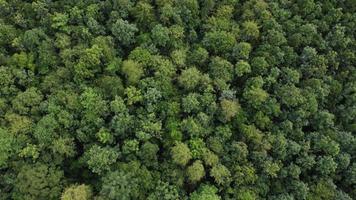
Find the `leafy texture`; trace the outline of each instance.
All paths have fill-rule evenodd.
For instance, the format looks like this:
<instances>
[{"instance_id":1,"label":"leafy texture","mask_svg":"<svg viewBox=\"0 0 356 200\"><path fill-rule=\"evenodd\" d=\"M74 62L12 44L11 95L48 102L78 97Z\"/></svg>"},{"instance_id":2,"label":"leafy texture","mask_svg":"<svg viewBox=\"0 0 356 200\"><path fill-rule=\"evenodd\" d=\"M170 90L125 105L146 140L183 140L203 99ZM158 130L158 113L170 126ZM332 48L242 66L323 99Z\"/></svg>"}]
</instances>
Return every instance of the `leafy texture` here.
<instances>
[{"instance_id":1,"label":"leafy texture","mask_svg":"<svg viewBox=\"0 0 356 200\"><path fill-rule=\"evenodd\" d=\"M0 0L0 200L213 200L351 200L356 198L356 8L355 0L100 0L72 0L50 1Z\"/></svg>"}]
</instances>

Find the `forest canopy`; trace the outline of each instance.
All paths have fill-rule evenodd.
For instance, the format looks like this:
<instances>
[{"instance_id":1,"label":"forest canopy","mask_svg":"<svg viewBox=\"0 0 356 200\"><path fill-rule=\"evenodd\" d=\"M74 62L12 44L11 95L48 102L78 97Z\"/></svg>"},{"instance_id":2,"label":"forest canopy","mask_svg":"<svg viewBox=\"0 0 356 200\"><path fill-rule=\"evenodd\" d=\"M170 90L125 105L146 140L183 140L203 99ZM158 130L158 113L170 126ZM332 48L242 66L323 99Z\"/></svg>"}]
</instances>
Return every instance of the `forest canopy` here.
<instances>
[{"instance_id":1,"label":"forest canopy","mask_svg":"<svg viewBox=\"0 0 356 200\"><path fill-rule=\"evenodd\" d=\"M356 0L59 0L0 0L0 200L244 200L354 200L356 195Z\"/></svg>"}]
</instances>

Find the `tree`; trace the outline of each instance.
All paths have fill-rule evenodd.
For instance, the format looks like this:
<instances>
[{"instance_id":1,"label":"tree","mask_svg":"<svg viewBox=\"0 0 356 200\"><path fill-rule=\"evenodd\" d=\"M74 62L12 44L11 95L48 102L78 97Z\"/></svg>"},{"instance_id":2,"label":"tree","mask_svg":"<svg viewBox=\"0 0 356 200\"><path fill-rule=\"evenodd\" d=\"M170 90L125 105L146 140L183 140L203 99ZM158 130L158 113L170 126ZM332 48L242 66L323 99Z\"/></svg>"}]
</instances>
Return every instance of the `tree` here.
<instances>
[{"instance_id":1,"label":"tree","mask_svg":"<svg viewBox=\"0 0 356 200\"><path fill-rule=\"evenodd\" d=\"M36 67L34 63L34 55L32 54L28 54L24 52L19 52L21 53L16 53L12 55L11 60L11 64L12 64L17 67L21 69L25 69L29 70L33 72L36 70Z\"/></svg>"},{"instance_id":2,"label":"tree","mask_svg":"<svg viewBox=\"0 0 356 200\"><path fill-rule=\"evenodd\" d=\"M203 64L206 62L209 56L209 52L204 48L202 47L198 47L192 51L191 54L187 55L189 56L189 60L194 64L202 65Z\"/></svg>"},{"instance_id":3,"label":"tree","mask_svg":"<svg viewBox=\"0 0 356 200\"><path fill-rule=\"evenodd\" d=\"M21 150L20 154L18 155L21 157L28 158L32 158L34 160L38 159L38 158L40 154L39 149L37 145L27 144L27 146Z\"/></svg>"},{"instance_id":4,"label":"tree","mask_svg":"<svg viewBox=\"0 0 356 200\"><path fill-rule=\"evenodd\" d=\"M147 199L150 200L177 200L179 199L179 195L178 191L176 187L165 182L159 181L157 185L156 183L156 189L155 187L154 192L149 195Z\"/></svg>"},{"instance_id":5,"label":"tree","mask_svg":"<svg viewBox=\"0 0 356 200\"><path fill-rule=\"evenodd\" d=\"M216 194L218 191L219 190L215 187L210 185L204 185L200 187L199 188L199 189L191 194L190 196L190 200L219 200L222 198Z\"/></svg>"},{"instance_id":6,"label":"tree","mask_svg":"<svg viewBox=\"0 0 356 200\"><path fill-rule=\"evenodd\" d=\"M119 199L128 200L132 198L130 197L136 197L138 194L138 184L139 184L138 180L134 178L132 174L127 174L121 171L116 171L114 172L110 172L103 180L103 184L100 194L105 198L114 200L115 199Z\"/></svg>"},{"instance_id":7,"label":"tree","mask_svg":"<svg viewBox=\"0 0 356 200\"><path fill-rule=\"evenodd\" d=\"M38 64L36 65L40 66L38 69L39 73L44 74L49 72L49 68L52 66L57 66L58 64L58 58L56 55L55 49L52 43L44 41L39 45L38 49L39 47Z\"/></svg>"},{"instance_id":8,"label":"tree","mask_svg":"<svg viewBox=\"0 0 356 200\"><path fill-rule=\"evenodd\" d=\"M159 150L159 146L150 142L145 142L141 147L139 153L139 155L143 163L147 166L156 166L157 163L158 165L158 157L157 155Z\"/></svg>"},{"instance_id":9,"label":"tree","mask_svg":"<svg viewBox=\"0 0 356 200\"><path fill-rule=\"evenodd\" d=\"M235 72L238 77L244 76L243 75L251 72L251 67L249 63L245 61L241 60L237 62L235 66Z\"/></svg>"},{"instance_id":10,"label":"tree","mask_svg":"<svg viewBox=\"0 0 356 200\"><path fill-rule=\"evenodd\" d=\"M125 164L121 164L117 170L109 173L102 178L102 185L100 193L100 196L105 199L113 200L120 199L124 200L137 199L141 199L146 198L148 194L147 191L153 187L151 180L152 178L150 173L144 166L140 166L139 162L132 162Z\"/></svg>"},{"instance_id":11,"label":"tree","mask_svg":"<svg viewBox=\"0 0 356 200\"><path fill-rule=\"evenodd\" d=\"M140 1L137 4L133 9L134 16L136 20L141 26L149 28L152 26L150 26L155 20L155 18L154 9L152 5L148 3Z\"/></svg>"},{"instance_id":12,"label":"tree","mask_svg":"<svg viewBox=\"0 0 356 200\"><path fill-rule=\"evenodd\" d=\"M84 79L90 78L94 76L99 70L100 72L101 57L103 56L102 51L102 50L99 46L95 45L94 45L90 48L85 49L77 64L74 66L75 74L78 80L78 81Z\"/></svg>"},{"instance_id":13,"label":"tree","mask_svg":"<svg viewBox=\"0 0 356 200\"><path fill-rule=\"evenodd\" d=\"M121 69L122 74L126 77L127 83L128 85L135 84L139 81L139 79L143 76L144 72L141 65L138 63L132 60L125 60L127 61L123 61Z\"/></svg>"},{"instance_id":14,"label":"tree","mask_svg":"<svg viewBox=\"0 0 356 200\"><path fill-rule=\"evenodd\" d=\"M260 106L266 101L269 96L269 95L266 91L259 87L248 87L250 88L245 88L245 90L243 94L243 96L248 102L252 107L256 108Z\"/></svg>"},{"instance_id":15,"label":"tree","mask_svg":"<svg viewBox=\"0 0 356 200\"><path fill-rule=\"evenodd\" d=\"M164 47L166 46L170 39L169 35L170 33L168 28L163 26L160 24L159 24L152 28L151 35L152 39L156 45Z\"/></svg>"},{"instance_id":16,"label":"tree","mask_svg":"<svg viewBox=\"0 0 356 200\"><path fill-rule=\"evenodd\" d=\"M320 158L317 163L317 171L318 171L322 174L327 175L335 172L337 165L331 156L324 156Z\"/></svg>"},{"instance_id":17,"label":"tree","mask_svg":"<svg viewBox=\"0 0 356 200\"><path fill-rule=\"evenodd\" d=\"M247 158L249 153L247 144L243 142L233 142L231 145L231 150L230 155L231 153L231 159L233 159L233 161L239 163L243 163L245 162Z\"/></svg>"},{"instance_id":18,"label":"tree","mask_svg":"<svg viewBox=\"0 0 356 200\"><path fill-rule=\"evenodd\" d=\"M246 42L241 42L234 46L232 53L232 57L237 60L240 59L248 59L249 57L250 51L251 53L252 48L251 44Z\"/></svg>"},{"instance_id":19,"label":"tree","mask_svg":"<svg viewBox=\"0 0 356 200\"><path fill-rule=\"evenodd\" d=\"M98 174L102 174L110 169L110 166L115 163L118 158L118 154L114 149L107 147L101 147L97 145L94 145L89 149L85 155L89 169L93 172Z\"/></svg>"},{"instance_id":20,"label":"tree","mask_svg":"<svg viewBox=\"0 0 356 200\"><path fill-rule=\"evenodd\" d=\"M183 143L179 142L177 142L174 147L173 146L171 150L172 158L174 163L183 166L185 166L189 161L192 157L191 152L187 145Z\"/></svg>"},{"instance_id":21,"label":"tree","mask_svg":"<svg viewBox=\"0 0 356 200\"><path fill-rule=\"evenodd\" d=\"M134 24L130 24L127 20L119 19L117 19L113 25L112 24L111 31L112 33L115 37L121 44L125 46L129 45L134 42L136 32L138 32L138 28Z\"/></svg>"},{"instance_id":22,"label":"tree","mask_svg":"<svg viewBox=\"0 0 356 200\"><path fill-rule=\"evenodd\" d=\"M135 139L131 139L133 140L125 140L122 148L122 153L126 155L132 154L135 155L139 150L139 142Z\"/></svg>"},{"instance_id":23,"label":"tree","mask_svg":"<svg viewBox=\"0 0 356 200\"><path fill-rule=\"evenodd\" d=\"M54 116L49 114L41 118L35 127L35 129L33 134L36 139L37 139L39 143L43 144L50 143L57 137L57 132L59 128L59 125Z\"/></svg>"},{"instance_id":24,"label":"tree","mask_svg":"<svg viewBox=\"0 0 356 200\"><path fill-rule=\"evenodd\" d=\"M219 185L226 185L230 183L231 179L231 174L227 167L220 163L212 167L211 172L210 170L210 175L214 178L215 182Z\"/></svg>"},{"instance_id":25,"label":"tree","mask_svg":"<svg viewBox=\"0 0 356 200\"><path fill-rule=\"evenodd\" d=\"M229 121L234 117L237 115L241 108L237 100L231 100L223 99L220 103L222 111L223 121Z\"/></svg>"},{"instance_id":26,"label":"tree","mask_svg":"<svg viewBox=\"0 0 356 200\"><path fill-rule=\"evenodd\" d=\"M199 111L200 107L200 103L198 99L199 97L199 95L195 93L189 93L186 97L182 99L182 103L183 111L189 113L195 112Z\"/></svg>"},{"instance_id":27,"label":"tree","mask_svg":"<svg viewBox=\"0 0 356 200\"><path fill-rule=\"evenodd\" d=\"M129 60L135 61L142 65L144 67L146 67L150 65L150 63L154 61L154 55L152 55L152 52L147 48L145 48L140 46L138 47L137 47L130 52L129 57L128 55Z\"/></svg>"},{"instance_id":28,"label":"tree","mask_svg":"<svg viewBox=\"0 0 356 200\"><path fill-rule=\"evenodd\" d=\"M212 78L217 79L223 80L225 82L231 81L231 80L233 77L233 65L228 61L220 57L214 57L209 65L209 71Z\"/></svg>"},{"instance_id":29,"label":"tree","mask_svg":"<svg viewBox=\"0 0 356 200\"><path fill-rule=\"evenodd\" d=\"M66 31L68 30L67 24L68 22L68 15L66 14L56 12L52 17L52 22L51 26L52 28L61 30Z\"/></svg>"},{"instance_id":30,"label":"tree","mask_svg":"<svg viewBox=\"0 0 356 200\"><path fill-rule=\"evenodd\" d=\"M266 38L269 44L272 44L276 46L280 46L288 42L287 41L287 40L282 32L275 30L268 30L268 32Z\"/></svg>"},{"instance_id":31,"label":"tree","mask_svg":"<svg viewBox=\"0 0 356 200\"><path fill-rule=\"evenodd\" d=\"M302 96L300 88L299 88L294 85L283 85L285 86L281 86L277 92L281 101L281 103L286 105L287 106L295 106L300 105L303 101L304 103L304 97Z\"/></svg>"},{"instance_id":32,"label":"tree","mask_svg":"<svg viewBox=\"0 0 356 200\"><path fill-rule=\"evenodd\" d=\"M215 32L210 32L206 33L204 37L202 42L205 48L209 51L214 54L223 54L231 52L236 43L236 40L233 34L230 33L225 31L213 31Z\"/></svg>"},{"instance_id":33,"label":"tree","mask_svg":"<svg viewBox=\"0 0 356 200\"><path fill-rule=\"evenodd\" d=\"M172 51L171 56L172 59L174 64L175 64L181 68L185 66L187 58L187 51L184 49L180 49Z\"/></svg>"},{"instance_id":34,"label":"tree","mask_svg":"<svg viewBox=\"0 0 356 200\"><path fill-rule=\"evenodd\" d=\"M62 179L64 178L63 171L59 170L55 167L51 167L41 163L37 163L32 165L23 165L17 175L14 184L14 190L17 192L14 192L12 198L15 199L25 199L34 200L36 199L43 200L48 198L53 199L59 199L62 189Z\"/></svg>"},{"instance_id":35,"label":"tree","mask_svg":"<svg viewBox=\"0 0 356 200\"><path fill-rule=\"evenodd\" d=\"M219 157L211 151L207 149L203 152L202 156L203 162L204 160L205 165L209 166L213 166L217 164L219 161Z\"/></svg>"},{"instance_id":36,"label":"tree","mask_svg":"<svg viewBox=\"0 0 356 200\"><path fill-rule=\"evenodd\" d=\"M92 191L90 187L90 186L83 184L79 185L73 185L65 189L63 193L62 192L61 200L88 200L92 199Z\"/></svg>"},{"instance_id":37,"label":"tree","mask_svg":"<svg viewBox=\"0 0 356 200\"><path fill-rule=\"evenodd\" d=\"M194 67L192 67L187 69L183 71L182 71L181 75L178 77L178 81L181 86L188 90L191 90L197 87L200 82L201 78L202 75L200 71Z\"/></svg>"},{"instance_id":38,"label":"tree","mask_svg":"<svg viewBox=\"0 0 356 200\"><path fill-rule=\"evenodd\" d=\"M236 185L240 186L243 185L254 184L256 181L258 177L257 177L255 168L253 166L247 165L243 165L245 166L236 166L234 170L233 176L233 180L234 180Z\"/></svg>"},{"instance_id":39,"label":"tree","mask_svg":"<svg viewBox=\"0 0 356 200\"><path fill-rule=\"evenodd\" d=\"M52 144L51 148L53 152L53 153L58 154L62 156L67 158L69 157L73 157L75 154L76 153L75 148L74 139L72 138L66 137L68 138L60 137L52 142Z\"/></svg>"},{"instance_id":40,"label":"tree","mask_svg":"<svg viewBox=\"0 0 356 200\"><path fill-rule=\"evenodd\" d=\"M132 105L138 102L141 102L143 99L141 92L142 91L133 86L130 86L125 89L125 95L127 96L126 101L128 106Z\"/></svg>"},{"instance_id":41,"label":"tree","mask_svg":"<svg viewBox=\"0 0 356 200\"><path fill-rule=\"evenodd\" d=\"M111 133L107 130L103 128L101 128L96 135L96 136L100 142L104 144L108 143L108 144L112 143L114 139L112 133Z\"/></svg>"},{"instance_id":42,"label":"tree","mask_svg":"<svg viewBox=\"0 0 356 200\"><path fill-rule=\"evenodd\" d=\"M14 139L15 139L12 134L8 131L4 129L0 128L0 168L6 167L7 163L8 163L7 161L11 156L12 155Z\"/></svg>"},{"instance_id":43,"label":"tree","mask_svg":"<svg viewBox=\"0 0 356 200\"><path fill-rule=\"evenodd\" d=\"M80 97L81 102L80 102L83 109L83 112L85 120L87 120L91 122L95 122L99 120L97 119L105 115L108 108L107 105L107 101L103 100L101 95L96 92L93 88L86 88Z\"/></svg>"},{"instance_id":44,"label":"tree","mask_svg":"<svg viewBox=\"0 0 356 200\"><path fill-rule=\"evenodd\" d=\"M242 124L240 128L243 136L245 138L249 141L253 142L254 144L258 145L262 144L262 139L263 135L262 132L253 125L248 125Z\"/></svg>"},{"instance_id":45,"label":"tree","mask_svg":"<svg viewBox=\"0 0 356 200\"><path fill-rule=\"evenodd\" d=\"M244 39L247 40L254 40L258 38L260 34L259 28L256 22L252 21L245 21L242 25L242 34Z\"/></svg>"},{"instance_id":46,"label":"tree","mask_svg":"<svg viewBox=\"0 0 356 200\"><path fill-rule=\"evenodd\" d=\"M135 3L130 0L124 0L116 1L118 0L114 1L113 2L112 9L116 12L118 12L118 15L123 18L127 18L128 14L129 16L129 11L131 11Z\"/></svg>"},{"instance_id":47,"label":"tree","mask_svg":"<svg viewBox=\"0 0 356 200\"><path fill-rule=\"evenodd\" d=\"M35 113L38 109L38 107L43 98L43 96L40 91L36 88L35 87L31 87L31 88L26 89L26 91L20 93L12 100L12 104L15 111L16 111L20 114Z\"/></svg>"},{"instance_id":48,"label":"tree","mask_svg":"<svg viewBox=\"0 0 356 200\"><path fill-rule=\"evenodd\" d=\"M204 167L201 161L200 160L196 160L192 165L187 168L187 172L188 180L193 183L195 183L199 181L204 177L205 173Z\"/></svg>"},{"instance_id":49,"label":"tree","mask_svg":"<svg viewBox=\"0 0 356 200\"><path fill-rule=\"evenodd\" d=\"M262 73L266 72L268 68L269 64L268 63L264 57L254 57L251 62L251 67L253 72Z\"/></svg>"},{"instance_id":50,"label":"tree","mask_svg":"<svg viewBox=\"0 0 356 200\"><path fill-rule=\"evenodd\" d=\"M124 87L122 81L122 79L116 76L102 76L104 77L100 77L96 82L96 89L102 93L105 98L110 98L123 95L124 91Z\"/></svg>"},{"instance_id":51,"label":"tree","mask_svg":"<svg viewBox=\"0 0 356 200\"><path fill-rule=\"evenodd\" d=\"M312 186L311 191L307 197L308 200L311 199L321 200L322 199L334 199L335 197L335 193L336 185L330 180L324 180L326 179L318 181L315 185Z\"/></svg>"},{"instance_id":52,"label":"tree","mask_svg":"<svg viewBox=\"0 0 356 200\"><path fill-rule=\"evenodd\" d=\"M257 196L252 190L248 189L244 189L246 188L239 190L237 195L237 199L240 200L253 200L257 198L256 196Z\"/></svg>"},{"instance_id":53,"label":"tree","mask_svg":"<svg viewBox=\"0 0 356 200\"><path fill-rule=\"evenodd\" d=\"M278 163L270 161L266 161L264 164L264 170L267 175L273 178L276 178L277 177L277 173L280 171L280 167L279 167Z\"/></svg>"}]
</instances>

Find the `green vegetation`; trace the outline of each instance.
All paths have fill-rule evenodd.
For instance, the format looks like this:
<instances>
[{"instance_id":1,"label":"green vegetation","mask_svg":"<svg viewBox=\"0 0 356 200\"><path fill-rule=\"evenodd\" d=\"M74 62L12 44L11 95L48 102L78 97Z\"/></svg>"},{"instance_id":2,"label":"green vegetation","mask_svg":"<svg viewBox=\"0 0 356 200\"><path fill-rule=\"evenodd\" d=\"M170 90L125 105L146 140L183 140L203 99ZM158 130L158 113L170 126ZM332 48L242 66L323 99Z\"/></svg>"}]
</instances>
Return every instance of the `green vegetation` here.
<instances>
[{"instance_id":1,"label":"green vegetation","mask_svg":"<svg viewBox=\"0 0 356 200\"><path fill-rule=\"evenodd\" d=\"M351 200L356 198L356 0L88 0L34 0L0 0L0 200L227 200Z\"/></svg>"}]
</instances>

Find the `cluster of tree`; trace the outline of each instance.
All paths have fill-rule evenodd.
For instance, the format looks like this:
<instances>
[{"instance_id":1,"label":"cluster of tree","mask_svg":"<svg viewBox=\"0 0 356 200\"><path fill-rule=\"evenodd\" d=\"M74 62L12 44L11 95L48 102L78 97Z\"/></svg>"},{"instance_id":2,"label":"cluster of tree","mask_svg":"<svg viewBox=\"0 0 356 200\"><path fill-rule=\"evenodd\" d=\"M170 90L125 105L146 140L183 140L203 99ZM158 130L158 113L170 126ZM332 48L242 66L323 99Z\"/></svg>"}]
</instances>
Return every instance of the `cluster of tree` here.
<instances>
[{"instance_id":1,"label":"cluster of tree","mask_svg":"<svg viewBox=\"0 0 356 200\"><path fill-rule=\"evenodd\" d=\"M201 200L351 200L356 197L356 0L131 0L34 0L0 0L0 200L46 200L50 199L75 200L176 200L180 199Z\"/></svg>"}]
</instances>

